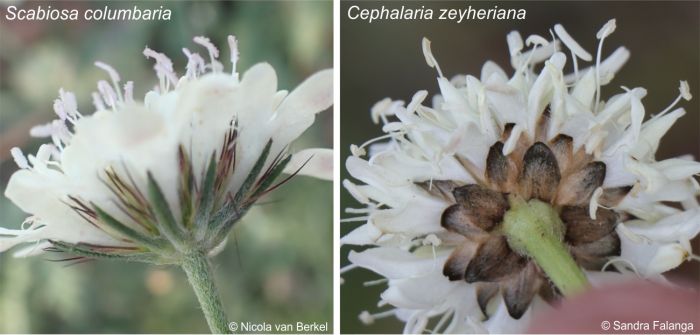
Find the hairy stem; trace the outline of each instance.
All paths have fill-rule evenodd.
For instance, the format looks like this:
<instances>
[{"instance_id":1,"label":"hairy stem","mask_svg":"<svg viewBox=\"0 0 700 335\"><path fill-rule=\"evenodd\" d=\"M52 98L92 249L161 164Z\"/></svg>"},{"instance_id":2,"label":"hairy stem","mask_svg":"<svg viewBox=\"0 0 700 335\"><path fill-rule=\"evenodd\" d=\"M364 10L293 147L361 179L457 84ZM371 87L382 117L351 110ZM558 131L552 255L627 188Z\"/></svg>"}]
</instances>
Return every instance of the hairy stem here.
<instances>
[{"instance_id":1,"label":"hairy stem","mask_svg":"<svg viewBox=\"0 0 700 335\"><path fill-rule=\"evenodd\" d=\"M538 200L531 200L527 203L521 198L512 195L509 199L511 208L504 217L503 231L511 248L521 254L531 257L561 292L565 296L576 294L586 289L589 285L586 277L582 270L574 260L563 242L564 225L558 214L550 205Z\"/></svg>"},{"instance_id":2,"label":"hairy stem","mask_svg":"<svg viewBox=\"0 0 700 335\"><path fill-rule=\"evenodd\" d=\"M229 332L227 324L228 322L220 299L215 285L212 271L205 255L201 253L194 253L185 257L182 262L182 268L186 273L189 281L197 297L205 317L212 333L220 334Z\"/></svg>"}]
</instances>

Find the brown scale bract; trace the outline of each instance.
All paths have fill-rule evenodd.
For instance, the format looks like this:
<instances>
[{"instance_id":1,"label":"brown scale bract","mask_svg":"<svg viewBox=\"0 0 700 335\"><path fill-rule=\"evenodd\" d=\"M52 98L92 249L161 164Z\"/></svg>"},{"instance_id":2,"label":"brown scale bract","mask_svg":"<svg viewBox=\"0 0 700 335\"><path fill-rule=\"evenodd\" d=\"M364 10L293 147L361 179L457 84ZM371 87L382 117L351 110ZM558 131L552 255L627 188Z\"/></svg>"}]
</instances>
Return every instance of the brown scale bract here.
<instances>
[{"instance_id":1,"label":"brown scale bract","mask_svg":"<svg viewBox=\"0 0 700 335\"><path fill-rule=\"evenodd\" d=\"M600 270L609 257L620 255L620 241L615 229L623 214L610 209L622 200L631 187L603 189L595 220L589 216L589 204L594 191L603 185L606 174L606 166L581 148L574 150L572 138L561 133L548 141L543 134L549 123L549 114L546 110L540 118L534 139L522 133L511 154L503 155L504 144L511 134L513 124L506 125L500 140L491 146L486 159L485 176L476 176L477 184L461 185L456 181L438 180L416 183L431 194L453 203L444 210L440 223L447 231L464 236L462 244L457 246L444 265L443 272L451 281L463 280L476 285L477 301L484 314L488 318L488 304L501 294L511 317L518 319L524 314L533 298L538 294L545 300L551 302L559 298L559 293L533 260L512 250L499 227L509 207L508 197L514 195L526 200L537 199L551 205L558 213L565 227L564 241L576 263L587 269ZM466 170L473 171L473 165L466 161Z\"/></svg>"}]
</instances>

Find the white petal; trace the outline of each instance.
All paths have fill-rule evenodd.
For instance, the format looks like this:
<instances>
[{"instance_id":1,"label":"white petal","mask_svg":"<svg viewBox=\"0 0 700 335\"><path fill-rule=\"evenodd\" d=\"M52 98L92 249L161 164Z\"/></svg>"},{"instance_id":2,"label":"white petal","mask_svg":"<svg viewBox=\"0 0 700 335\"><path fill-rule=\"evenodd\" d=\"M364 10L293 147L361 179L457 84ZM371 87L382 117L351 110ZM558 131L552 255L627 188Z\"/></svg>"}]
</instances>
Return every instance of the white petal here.
<instances>
[{"instance_id":1,"label":"white petal","mask_svg":"<svg viewBox=\"0 0 700 335\"><path fill-rule=\"evenodd\" d=\"M633 159L625 159L625 165L628 171L638 176L640 180L642 188L645 192L652 193L656 192L662 188L667 183L667 178L658 170L648 164L641 163Z\"/></svg>"},{"instance_id":2,"label":"white petal","mask_svg":"<svg viewBox=\"0 0 700 335\"><path fill-rule=\"evenodd\" d=\"M397 186L409 184L411 181L400 178L395 171L389 171L380 166L370 166L367 161L357 157L351 156L346 159L346 168L351 176L368 184L378 187Z\"/></svg>"},{"instance_id":3,"label":"white petal","mask_svg":"<svg viewBox=\"0 0 700 335\"><path fill-rule=\"evenodd\" d=\"M426 275L438 270L441 267L442 263L431 257L423 257L407 251L392 247L376 247L361 252L351 251L349 254L348 259L354 264L373 271L389 279L396 279L417 277Z\"/></svg>"},{"instance_id":4,"label":"white petal","mask_svg":"<svg viewBox=\"0 0 700 335\"><path fill-rule=\"evenodd\" d=\"M274 137L275 145L283 146L291 142L299 136L313 123L316 113L323 111L330 107L333 102L333 69L326 69L318 72L308 78L289 94L282 102L276 113L275 123L277 131Z\"/></svg>"},{"instance_id":5,"label":"white petal","mask_svg":"<svg viewBox=\"0 0 700 335\"><path fill-rule=\"evenodd\" d=\"M52 246L51 242L43 241L44 242L39 242L28 245L14 252L13 256L18 258L35 256L44 253L44 249ZM0 246L0 250L2 249Z\"/></svg>"},{"instance_id":6,"label":"white petal","mask_svg":"<svg viewBox=\"0 0 700 335\"><path fill-rule=\"evenodd\" d=\"M395 151L389 151L377 157L372 162L373 166L380 166L387 171L393 171L405 179L417 182L431 180L448 180L461 181L465 183L473 183L474 179L460 164L452 155L445 155L438 161L432 161L412 158Z\"/></svg>"},{"instance_id":7,"label":"white petal","mask_svg":"<svg viewBox=\"0 0 700 335\"><path fill-rule=\"evenodd\" d=\"M447 204L432 197L416 195L415 199L411 199L402 206L403 207L378 210L371 215L371 219L375 226L387 233L408 234L414 236L419 236L425 234L436 233L444 230L440 225L440 220L442 213L447 206Z\"/></svg>"},{"instance_id":8,"label":"white petal","mask_svg":"<svg viewBox=\"0 0 700 335\"><path fill-rule=\"evenodd\" d=\"M360 187L349 180L345 179L342 183L345 188L352 197L359 202L363 204L369 204L370 202L369 198L362 192Z\"/></svg>"},{"instance_id":9,"label":"white petal","mask_svg":"<svg viewBox=\"0 0 700 335\"><path fill-rule=\"evenodd\" d=\"M297 172L300 175L304 175L326 180L333 180L333 149L315 148L303 150L294 154L283 172L289 174Z\"/></svg>"},{"instance_id":10,"label":"white petal","mask_svg":"<svg viewBox=\"0 0 700 335\"><path fill-rule=\"evenodd\" d=\"M697 162L690 159L672 158L655 163L655 167L664 173L666 177L672 180L682 180L690 177L694 175L700 174L700 162Z\"/></svg>"},{"instance_id":11,"label":"white petal","mask_svg":"<svg viewBox=\"0 0 700 335\"><path fill-rule=\"evenodd\" d=\"M689 253L680 243L673 243L671 244L665 244L659 247L656 253L649 263L648 273L662 273L675 268L688 258Z\"/></svg>"},{"instance_id":12,"label":"white petal","mask_svg":"<svg viewBox=\"0 0 700 335\"><path fill-rule=\"evenodd\" d=\"M106 168L110 167L125 177L127 172L133 177L138 189L146 190L146 172L151 171L161 186L172 208L179 210L177 191L177 167L177 153L178 141L175 130L180 127L176 122L166 123L163 116L138 104L126 105L117 112L106 110L79 119L75 126L75 133L69 145L63 150L61 165L63 171L69 180L68 186L76 189L79 193L73 195L91 195L86 199L95 200L90 197L96 192L98 197L107 197L111 195L101 179Z\"/></svg>"},{"instance_id":13,"label":"white petal","mask_svg":"<svg viewBox=\"0 0 700 335\"><path fill-rule=\"evenodd\" d=\"M443 96L444 100L443 108L450 110L451 113L461 116L468 123L472 123L478 126L479 125L479 121L473 109L465 98L464 94L445 78L438 78L438 82L442 96Z\"/></svg>"},{"instance_id":14,"label":"white petal","mask_svg":"<svg viewBox=\"0 0 700 335\"><path fill-rule=\"evenodd\" d=\"M368 223L362 225L352 231L341 238L340 241L342 245L367 245L376 243L377 239L383 234L382 231L377 228L373 224L368 222Z\"/></svg>"},{"instance_id":15,"label":"white petal","mask_svg":"<svg viewBox=\"0 0 700 335\"><path fill-rule=\"evenodd\" d=\"M510 56L513 57L517 55L523 48L524 44L523 45L523 40L519 32L517 31L511 31L507 36L507 42L509 50Z\"/></svg>"},{"instance_id":16,"label":"white petal","mask_svg":"<svg viewBox=\"0 0 700 335\"><path fill-rule=\"evenodd\" d=\"M571 96L575 98L587 109L591 109L596 89L594 71L587 71L576 83L574 88L571 94Z\"/></svg>"},{"instance_id":17,"label":"white petal","mask_svg":"<svg viewBox=\"0 0 700 335\"><path fill-rule=\"evenodd\" d=\"M679 243L662 243L650 241L643 238L638 241L620 232L618 227L618 232L621 242L621 258L631 263L639 274L645 277L654 276L672 269L681 264L688 257L688 251Z\"/></svg>"},{"instance_id":18,"label":"white petal","mask_svg":"<svg viewBox=\"0 0 700 335\"><path fill-rule=\"evenodd\" d=\"M19 170L12 175L5 191L5 196L24 211L33 215L37 221L33 227L41 227L28 230L11 231L2 234L14 236L2 242L0 248L8 248L18 243L24 243L37 241L45 239L52 239L72 243L86 243L106 245L124 245L83 219L64 202L65 192L70 189L71 185L61 179L60 173L56 171L46 174L39 174L30 170Z\"/></svg>"},{"instance_id":19,"label":"white petal","mask_svg":"<svg viewBox=\"0 0 700 335\"><path fill-rule=\"evenodd\" d=\"M445 304L450 295L463 284L459 282L451 282L443 275L439 272L425 276L416 278L391 280L389 288L381 294L382 299L399 308L422 309L435 309L439 306Z\"/></svg>"},{"instance_id":20,"label":"white petal","mask_svg":"<svg viewBox=\"0 0 700 335\"><path fill-rule=\"evenodd\" d=\"M503 83L507 82L507 76L505 72L499 65L492 61L486 61L482 67L480 79L482 82L486 82L488 80L493 77L502 79Z\"/></svg>"},{"instance_id":21,"label":"white petal","mask_svg":"<svg viewBox=\"0 0 700 335\"><path fill-rule=\"evenodd\" d=\"M666 217L656 223L636 224L625 224L630 231L654 241L661 242L673 242L675 241L694 238L700 231L700 209L694 209L681 212L677 214Z\"/></svg>"},{"instance_id":22,"label":"white petal","mask_svg":"<svg viewBox=\"0 0 700 335\"><path fill-rule=\"evenodd\" d=\"M633 185L637 181L637 177L625 168L625 156L621 154L616 155L606 156L601 157L601 161L606 164L606 173L603 186L606 188L610 188L624 186Z\"/></svg>"},{"instance_id":23,"label":"white petal","mask_svg":"<svg viewBox=\"0 0 700 335\"><path fill-rule=\"evenodd\" d=\"M527 130L529 134L534 135L535 127L536 122L544 111L545 106L548 102L547 100L548 96L552 91L552 77L549 71L542 71L533 84L528 96L527 109L527 115L528 119ZM561 61L561 57L565 57L562 53L557 53L556 56L552 56L550 60L545 63L545 68Z\"/></svg>"},{"instance_id":24,"label":"white petal","mask_svg":"<svg viewBox=\"0 0 700 335\"><path fill-rule=\"evenodd\" d=\"M640 159L653 156L658 148L660 140L677 120L685 114L685 112L681 107L663 116L652 118L643 125L638 141L630 153L635 157Z\"/></svg>"}]
</instances>

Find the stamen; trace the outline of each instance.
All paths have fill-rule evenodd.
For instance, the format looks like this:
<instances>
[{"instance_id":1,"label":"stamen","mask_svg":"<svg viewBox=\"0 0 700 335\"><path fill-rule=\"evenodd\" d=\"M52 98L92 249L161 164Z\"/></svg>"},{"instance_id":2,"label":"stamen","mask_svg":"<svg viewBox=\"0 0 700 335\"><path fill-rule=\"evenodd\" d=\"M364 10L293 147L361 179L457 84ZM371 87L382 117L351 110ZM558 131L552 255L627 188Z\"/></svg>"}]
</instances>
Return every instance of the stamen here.
<instances>
[{"instance_id":1,"label":"stamen","mask_svg":"<svg viewBox=\"0 0 700 335\"><path fill-rule=\"evenodd\" d=\"M239 57L238 42L234 35L229 35L227 40L229 45L230 51L230 60L232 64L232 74L237 80L238 78L237 68L237 64Z\"/></svg>"},{"instance_id":2,"label":"stamen","mask_svg":"<svg viewBox=\"0 0 700 335\"><path fill-rule=\"evenodd\" d=\"M204 73L205 69L205 63L202 57L197 53L192 53L186 48L181 49L188 59L188 62L186 66L187 72L186 76L190 78L196 78L199 73Z\"/></svg>"},{"instance_id":3,"label":"stamen","mask_svg":"<svg viewBox=\"0 0 700 335\"><path fill-rule=\"evenodd\" d=\"M547 46L549 45L549 41L540 35L532 34L526 39L526 45L529 46L536 45Z\"/></svg>"},{"instance_id":4,"label":"stamen","mask_svg":"<svg viewBox=\"0 0 700 335\"><path fill-rule=\"evenodd\" d=\"M387 278L384 278L380 279L371 281L367 281L363 283L363 286L367 287L379 285L388 282L388 280Z\"/></svg>"},{"instance_id":5,"label":"stamen","mask_svg":"<svg viewBox=\"0 0 700 335\"><path fill-rule=\"evenodd\" d=\"M20 227L21 230L27 230L31 228L36 221L34 220L36 219L35 216L29 216L31 217L27 217L22 223Z\"/></svg>"},{"instance_id":6,"label":"stamen","mask_svg":"<svg viewBox=\"0 0 700 335\"><path fill-rule=\"evenodd\" d=\"M167 92L169 83L176 85L178 80L176 75L173 69L173 65L171 60L167 56L162 53L159 53L147 47L143 51L144 56L147 58L153 58L156 62L154 68L161 82L160 87L163 92ZM163 81L167 79L168 83Z\"/></svg>"},{"instance_id":7,"label":"stamen","mask_svg":"<svg viewBox=\"0 0 700 335\"><path fill-rule=\"evenodd\" d=\"M93 104L97 111L105 110L106 109L103 101L99 94L97 92L93 92L92 94Z\"/></svg>"},{"instance_id":8,"label":"stamen","mask_svg":"<svg viewBox=\"0 0 700 335\"><path fill-rule=\"evenodd\" d=\"M130 103L134 101L133 98L133 85L134 87L133 81L128 81L124 86L124 101Z\"/></svg>"},{"instance_id":9,"label":"stamen","mask_svg":"<svg viewBox=\"0 0 700 335\"><path fill-rule=\"evenodd\" d=\"M359 320L365 325L371 325L374 321L374 317L367 311L362 311L358 316Z\"/></svg>"},{"instance_id":10,"label":"stamen","mask_svg":"<svg viewBox=\"0 0 700 335\"><path fill-rule=\"evenodd\" d=\"M616 28L616 19L612 19L607 22L604 25L598 32L596 35L597 40L598 39L603 39L605 38L614 32Z\"/></svg>"},{"instance_id":11,"label":"stamen","mask_svg":"<svg viewBox=\"0 0 700 335\"><path fill-rule=\"evenodd\" d=\"M220 72L223 66L216 60L219 55L219 51L214 44L210 42L209 38L202 36L198 36L193 38L194 42L201 45L206 48L209 54L212 70L215 72Z\"/></svg>"},{"instance_id":12,"label":"stamen","mask_svg":"<svg viewBox=\"0 0 700 335\"><path fill-rule=\"evenodd\" d=\"M46 165L50 158L53 150L54 150L54 146L51 144L42 144L39 148L35 156L29 155L29 159L32 165L36 167L38 165Z\"/></svg>"},{"instance_id":13,"label":"stamen","mask_svg":"<svg viewBox=\"0 0 700 335\"><path fill-rule=\"evenodd\" d=\"M386 139L397 139L398 141L398 136L400 136L404 134L401 132L394 132L396 133L392 133L374 138L367 141L358 147L358 149L363 149L373 143Z\"/></svg>"},{"instance_id":14,"label":"stamen","mask_svg":"<svg viewBox=\"0 0 700 335\"><path fill-rule=\"evenodd\" d=\"M358 267L356 264L350 264L346 266L341 268L340 270L340 274L342 274L354 269Z\"/></svg>"},{"instance_id":15,"label":"stamen","mask_svg":"<svg viewBox=\"0 0 700 335\"><path fill-rule=\"evenodd\" d=\"M61 100L59 99L55 99L57 100L54 100L53 108L55 113L59 118L60 120L64 121L67 119L67 115L65 112L63 104Z\"/></svg>"},{"instance_id":16,"label":"stamen","mask_svg":"<svg viewBox=\"0 0 700 335\"><path fill-rule=\"evenodd\" d=\"M600 100L600 90L601 86L600 75L600 64L602 52L603 43L606 37L610 35L614 31L616 26L615 24L616 20L611 18L600 30L596 36L600 41L598 47L596 59L596 98L594 108L594 114L598 112Z\"/></svg>"},{"instance_id":17,"label":"stamen","mask_svg":"<svg viewBox=\"0 0 700 335\"><path fill-rule=\"evenodd\" d=\"M447 329L444 327L448 320L455 314L455 310L453 308L452 310L446 311L435 326L431 332L431 334L442 333L448 333L444 331Z\"/></svg>"},{"instance_id":18,"label":"stamen","mask_svg":"<svg viewBox=\"0 0 700 335\"><path fill-rule=\"evenodd\" d=\"M218 48L211 43L209 38L202 36L198 36L193 38L194 42L203 46L207 49L209 53L211 58L214 59L218 58L219 54Z\"/></svg>"},{"instance_id":19,"label":"stamen","mask_svg":"<svg viewBox=\"0 0 700 335\"><path fill-rule=\"evenodd\" d=\"M371 217L367 216L363 216L359 217L345 218L340 220L341 223L354 222L366 222Z\"/></svg>"},{"instance_id":20,"label":"stamen","mask_svg":"<svg viewBox=\"0 0 700 335\"><path fill-rule=\"evenodd\" d=\"M379 319L389 317L394 315L396 310L394 309L395 310L390 310L373 314L372 314L367 311L362 311L358 316L359 320L364 324L366 325L370 325L377 319Z\"/></svg>"},{"instance_id":21,"label":"stamen","mask_svg":"<svg viewBox=\"0 0 700 335\"><path fill-rule=\"evenodd\" d=\"M679 89L681 93L681 95L686 101L690 101L692 98L692 94L691 96L689 85L687 81L680 81L680 85Z\"/></svg>"},{"instance_id":22,"label":"stamen","mask_svg":"<svg viewBox=\"0 0 700 335\"><path fill-rule=\"evenodd\" d=\"M10 151L11 154L15 162L20 169L29 169L32 167L30 167L26 157L24 155L22 151L19 147L13 147Z\"/></svg>"},{"instance_id":23,"label":"stamen","mask_svg":"<svg viewBox=\"0 0 700 335\"><path fill-rule=\"evenodd\" d=\"M564 44L571 52L573 62L574 70L574 81L578 81L579 75L577 57L585 61L591 61L593 57L574 40L568 33L561 24L557 24L553 27L556 33Z\"/></svg>"},{"instance_id":24,"label":"stamen","mask_svg":"<svg viewBox=\"0 0 700 335\"><path fill-rule=\"evenodd\" d=\"M525 73L527 77L530 74L524 70L528 69L532 64L538 62L533 62L533 58L537 51L539 46L545 47L550 45L549 41L538 35L531 35L527 38L526 43L528 46L533 45L532 49L525 54L521 55L521 58L526 55L527 57L524 62L520 65L516 74Z\"/></svg>"},{"instance_id":25,"label":"stamen","mask_svg":"<svg viewBox=\"0 0 700 335\"><path fill-rule=\"evenodd\" d=\"M591 219L596 220L597 207L601 207L598 202L604 191L602 187L598 187L594 192L591 197L591 199L589 203L589 215Z\"/></svg>"},{"instance_id":26,"label":"stamen","mask_svg":"<svg viewBox=\"0 0 700 335\"><path fill-rule=\"evenodd\" d=\"M107 105L113 108L116 108L117 96L113 88L104 80L100 80L97 84L97 87Z\"/></svg>"},{"instance_id":27,"label":"stamen","mask_svg":"<svg viewBox=\"0 0 700 335\"><path fill-rule=\"evenodd\" d=\"M692 94L690 93L690 89L688 84L687 81L680 81L679 92L679 94L676 98L670 105L657 115L653 117L656 118L660 117L664 115L668 112L682 99L689 101L692 99Z\"/></svg>"},{"instance_id":28,"label":"stamen","mask_svg":"<svg viewBox=\"0 0 700 335\"><path fill-rule=\"evenodd\" d=\"M392 111L393 111L393 102L390 98L386 98L378 102L373 105L370 112L373 123L378 124L380 118L385 123L387 122L386 115L393 115Z\"/></svg>"},{"instance_id":29,"label":"stamen","mask_svg":"<svg viewBox=\"0 0 700 335\"><path fill-rule=\"evenodd\" d=\"M119 82L120 78L117 72L114 68L107 64L99 61L98 61L93 64L107 72L111 79L115 84Z\"/></svg>"},{"instance_id":30,"label":"stamen","mask_svg":"<svg viewBox=\"0 0 700 335\"><path fill-rule=\"evenodd\" d=\"M523 53L519 56L521 60L523 58L528 60L528 66L540 63L549 59L555 52L559 51L559 47L560 43L558 40L550 41L546 47L535 48Z\"/></svg>"},{"instance_id":31,"label":"stamen","mask_svg":"<svg viewBox=\"0 0 700 335\"><path fill-rule=\"evenodd\" d=\"M423 52L426 62L431 68L435 68L437 71L439 75L439 77L444 78L444 77L440 68L431 51L430 47L431 43L428 39L424 37L422 41L422 46Z\"/></svg>"},{"instance_id":32,"label":"stamen","mask_svg":"<svg viewBox=\"0 0 700 335\"><path fill-rule=\"evenodd\" d=\"M119 101L123 101L123 97L122 96L119 88L119 84L120 78L117 72L114 68L107 64L99 61L98 61L94 63L94 65L107 72L111 79L114 87L114 89L117 93L117 98L118 96Z\"/></svg>"},{"instance_id":33,"label":"stamen","mask_svg":"<svg viewBox=\"0 0 700 335\"><path fill-rule=\"evenodd\" d=\"M35 137L41 138L42 137L50 137L54 133L53 128L53 122L49 122L49 123L41 125L37 125L31 128L30 131L30 136Z\"/></svg>"},{"instance_id":34,"label":"stamen","mask_svg":"<svg viewBox=\"0 0 700 335\"><path fill-rule=\"evenodd\" d=\"M61 88L59 91L59 99L61 106L61 112L65 114L68 120L73 123L81 116L77 109L77 101L75 96L72 92L66 91ZM56 108L56 102L53 107Z\"/></svg>"},{"instance_id":35,"label":"stamen","mask_svg":"<svg viewBox=\"0 0 700 335\"><path fill-rule=\"evenodd\" d=\"M600 63L599 69L600 71L600 85L606 85L613 78L615 73L618 72L630 57L630 52L624 47L618 47L613 53ZM575 82L575 74L567 74L564 78L565 82L568 84ZM594 66L590 66L579 71L586 73L587 71L594 70Z\"/></svg>"},{"instance_id":36,"label":"stamen","mask_svg":"<svg viewBox=\"0 0 700 335\"><path fill-rule=\"evenodd\" d=\"M357 157L361 157L367 154L366 150L363 148L361 148L354 144L351 144L350 149L351 152L353 156Z\"/></svg>"},{"instance_id":37,"label":"stamen","mask_svg":"<svg viewBox=\"0 0 700 335\"><path fill-rule=\"evenodd\" d=\"M423 239L422 244L425 246L429 245L435 247L440 246L442 242L435 234L430 234Z\"/></svg>"},{"instance_id":38,"label":"stamen","mask_svg":"<svg viewBox=\"0 0 700 335\"><path fill-rule=\"evenodd\" d=\"M601 272L604 272L610 265L614 265L616 263L622 263L626 265L630 269L638 276L642 277L641 276L639 272L636 268L634 264L627 260L620 257L614 257L604 264L602 268L601 267ZM619 270L620 269L616 267L616 269L618 269Z\"/></svg>"},{"instance_id":39,"label":"stamen","mask_svg":"<svg viewBox=\"0 0 700 335\"><path fill-rule=\"evenodd\" d=\"M373 211L373 208L369 207L365 208L352 208L348 207L344 209L346 213L355 214L364 214L369 213ZM374 207L379 207L378 205ZM373 204L369 204L367 205L371 205Z\"/></svg>"}]
</instances>

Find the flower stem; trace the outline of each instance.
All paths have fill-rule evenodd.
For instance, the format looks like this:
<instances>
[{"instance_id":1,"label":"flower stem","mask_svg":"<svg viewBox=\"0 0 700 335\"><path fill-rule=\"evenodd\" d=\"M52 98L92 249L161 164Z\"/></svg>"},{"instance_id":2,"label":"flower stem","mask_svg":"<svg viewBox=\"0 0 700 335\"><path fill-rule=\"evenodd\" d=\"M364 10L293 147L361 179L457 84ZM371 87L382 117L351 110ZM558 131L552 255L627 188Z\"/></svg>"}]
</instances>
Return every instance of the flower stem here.
<instances>
[{"instance_id":1,"label":"flower stem","mask_svg":"<svg viewBox=\"0 0 700 335\"><path fill-rule=\"evenodd\" d=\"M183 258L182 267L186 273L189 281L197 297L211 331L213 333L221 334L229 332L227 324L228 322L220 299L215 285L212 271L205 255L201 253L193 253Z\"/></svg>"},{"instance_id":2,"label":"flower stem","mask_svg":"<svg viewBox=\"0 0 700 335\"><path fill-rule=\"evenodd\" d=\"M525 202L521 197L511 196L509 200L511 207L504 217L503 231L511 248L521 254L531 257L561 292L565 296L570 296L585 290L589 285L586 276L575 261L562 241L564 233L564 225L558 214L550 205L538 200L532 200Z\"/></svg>"}]
</instances>

